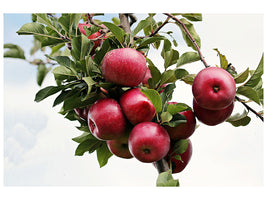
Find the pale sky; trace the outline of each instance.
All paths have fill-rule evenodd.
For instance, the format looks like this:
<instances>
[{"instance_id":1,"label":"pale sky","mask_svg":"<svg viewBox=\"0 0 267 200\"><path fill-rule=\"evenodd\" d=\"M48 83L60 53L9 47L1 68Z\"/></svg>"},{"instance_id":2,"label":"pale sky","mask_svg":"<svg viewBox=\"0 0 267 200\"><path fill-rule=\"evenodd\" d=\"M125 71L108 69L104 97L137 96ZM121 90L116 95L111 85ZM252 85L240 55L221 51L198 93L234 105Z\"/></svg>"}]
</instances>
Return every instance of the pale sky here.
<instances>
[{"instance_id":1,"label":"pale sky","mask_svg":"<svg viewBox=\"0 0 267 200\"><path fill-rule=\"evenodd\" d=\"M141 163L135 159L126 160L113 156L109 161L107 165L100 169L95 154L86 154L80 157L74 156L75 149L78 145L72 139L82 133L75 128L76 124L65 119L58 113L60 106L52 108L54 96L39 103L33 101L36 92L40 89L36 83L36 75L35 66L32 66L21 60L4 59L4 65L4 171L4 186L150 186L155 187L157 172L155 168L150 164ZM199 123L200 126L191 137L193 148L193 154L190 162L184 171L173 176L179 179L181 187L196 186L263 186L264 176L264 168L263 123L251 113L252 122L248 126L235 128L230 123L225 123L212 127ZM197 33L200 35L203 54L210 65L219 65L219 58L213 48L218 48L236 68L239 73L247 68L256 69L261 57L264 48L263 41L263 15L257 14L203 14L203 22L194 22ZM30 15L13 15L5 14L4 19L4 43L10 42L21 45L27 54L32 41L31 36L17 36L15 32L25 23L30 22ZM184 102L192 106L192 96L191 87L177 80L175 94L172 100ZM152 50L148 56L158 66L162 66L163 61L159 53ZM204 68L203 64L199 61L183 67L193 73ZM175 37L181 37L180 29L173 25L167 25L165 30L173 30ZM177 50L181 53L190 50L179 38ZM55 84L52 74L45 81L42 87ZM243 111L244 107L236 102L234 113ZM261 108L252 102L250 105L257 110Z\"/></svg>"}]
</instances>

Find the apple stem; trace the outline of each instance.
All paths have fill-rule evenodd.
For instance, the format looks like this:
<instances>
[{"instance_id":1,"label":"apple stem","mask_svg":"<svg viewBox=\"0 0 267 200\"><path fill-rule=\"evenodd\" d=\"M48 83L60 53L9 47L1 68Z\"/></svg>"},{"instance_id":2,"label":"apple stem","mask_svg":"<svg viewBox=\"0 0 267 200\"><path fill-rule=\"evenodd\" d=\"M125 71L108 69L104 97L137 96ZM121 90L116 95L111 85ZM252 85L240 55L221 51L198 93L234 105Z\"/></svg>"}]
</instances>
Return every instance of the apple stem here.
<instances>
[{"instance_id":1,"label":"apple stem","mask_svg":"<svg viewBox=\"0 0 267 200\"><path fill-rule=\"evenodd\" d=\"M154 162L155 166L158 171L159 174L163 172L165 172L169 170L170 169L168 163L165 159L161 159L161 160Z\"/></svg>"}]
</instances>

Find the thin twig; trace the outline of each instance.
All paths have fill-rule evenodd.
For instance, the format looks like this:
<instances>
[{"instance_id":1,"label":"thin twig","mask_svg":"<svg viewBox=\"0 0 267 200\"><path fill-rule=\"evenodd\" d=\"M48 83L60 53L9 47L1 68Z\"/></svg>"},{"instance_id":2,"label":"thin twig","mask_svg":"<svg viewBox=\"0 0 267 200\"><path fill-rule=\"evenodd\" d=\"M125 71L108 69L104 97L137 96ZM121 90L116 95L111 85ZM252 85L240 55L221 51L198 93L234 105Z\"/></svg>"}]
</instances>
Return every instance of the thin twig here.
<instances>
[{"instance_id":1,"label":"thin twig","mask_svg":"<svg viewBox=\"0 0 267 200\"><path fill-rule=\"evenodd\" d=\"M160 26L158 26L156 30L149 35L145 36L135 36L134 39L136 40L137 39L141 39L145 38L152 37L157 34L160 30L161 29L168 23L169 23L169 18L170 20L169 16Z\"/></svg>"},{"instance_id":2,"label":"thin twig","mask_svg":"<svg viewBox=\"0 0 267 200\"><path fill-rule=\"evenodd\" d=\"M253 113L263 121L264 121L264 117L257 112L249 106L239 98L240 97L235 96L235 99L244 105L247 109L247 110L252 112Z\"/></svg>"},{"instance_id":3,"label":"thin twig","mask_svg":"<svg viewBox=\"0 0 267 200\"><path fill-rule=\"evenodd\" d=\"M168 13L163 13L174 20L182 27L186 34L189 38L195 47L200 57L200 59L203 63L206 68L209 67L209 66L205 60L202 54L198 45L188 30L184 23L174 16L172 14Z\"/></svg>"}]
</instances>

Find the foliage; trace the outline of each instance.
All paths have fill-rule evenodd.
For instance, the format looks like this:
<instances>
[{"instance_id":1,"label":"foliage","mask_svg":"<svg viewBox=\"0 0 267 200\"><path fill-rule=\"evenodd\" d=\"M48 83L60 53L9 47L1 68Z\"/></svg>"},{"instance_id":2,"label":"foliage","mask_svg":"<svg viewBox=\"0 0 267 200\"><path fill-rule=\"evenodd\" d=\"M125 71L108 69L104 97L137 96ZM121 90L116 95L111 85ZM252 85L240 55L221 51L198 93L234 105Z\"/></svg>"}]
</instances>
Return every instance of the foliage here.
<instances>
[{"instance_id":1,"label":"foliage","mask_svg":"<svg viewBox=\"0 0 267 200\"><path fill-rule=\"evenodd\" d=\"M191 74L185 69L187 64L201 60L196 48L181 25L176 23L182 33L184 41L192 50L181 54L177 49L177 43L171 32L165 33L160 31L161 26L164 22L155 20L155 14L150 14L144 19L140 21L130 33L126 33L120 26L120 19L115 17L109 22L103 22L99 20L90 21L87 14L67 14L57 15L39 14L32 14L32 22L25 24L16 32L20 35L32 35L34 39L33 46L30 52L31 56L40 50L46 55L45 59L35 59L25 58L24 51L18 46L14 44L5 44L4 57L22 59L37 66L37 84L41 86L46 76L51 72L55 79L55 85L40 89L35 96L35 101L39 102L51 96L56 95L53 106L62 105L59 113L69 120L79 122L78 130L83 132L72 140L78 143L75 155L80 156L87 152L90 154L96 152L100 167L105 166L112 155L107 148L106 142L98 140L91 134L86 121L82 119L74 112L74 108L83 108L92 104L103 95L107 95L104 91L108 91L108 95L116 99L119 94L129 89L104 81L100 68L101 62L106 53L113 49L128 47L134 48L146 55L151 48L159 49L162 45L161 56L164 61L164 68L163 72L146 56L147 63L152 77L148 79L148 86L142 86L141 90L152 102L156 110L155 122L173 127L186 122L186 118L177 112L191 109L191 107L181 102L175 105L168 105L167 102L171 101L177 80L191 85L196 74ZM234 78L237 85L237 94L247 98L241 100L247 102L252 101L263 106L263 82L262 78L263 70L263 56L256 70L247 69L239 74L234 67L227 61L226 56L221 54L219 50L215 49L219 55L220 67L228 71ZM185 26L199 47L201 46L201 40L194 27L193 23L202 21L202 14L175 13L175 14ZM246 110L242 114L236 113L226 121L235 126L245 126L251 121ZM157 180L157 186L179 186L179 182L171 177L171 170L160 174ZM102 45L93 50L95 40L87 38L88 36L99 31L103 35L98 39L103 41ZM86 36L79 31L78 24L85 21L90 23L91 27L85 28ZM178 141L175 147L177 152L182 153L186 148L186 144ZM166 24L171 19L167 17Z\"/></svg>"}]
</instances>

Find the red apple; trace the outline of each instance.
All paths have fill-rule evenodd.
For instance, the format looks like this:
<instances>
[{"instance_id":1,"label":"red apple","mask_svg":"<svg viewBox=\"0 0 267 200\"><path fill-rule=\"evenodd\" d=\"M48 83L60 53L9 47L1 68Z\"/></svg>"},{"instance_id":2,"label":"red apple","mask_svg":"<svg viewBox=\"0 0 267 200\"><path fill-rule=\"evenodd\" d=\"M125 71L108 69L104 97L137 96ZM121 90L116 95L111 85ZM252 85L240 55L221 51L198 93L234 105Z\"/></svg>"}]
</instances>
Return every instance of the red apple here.
<instances>
[{"instance_id":1,"label":"red apple","mask_svg":"<svg viewBox=\"0 0 267 200\"><path fill-rule=\"evenodd\" d=\"M117 102L116 100L109 98L106 98L98 100L90 107L88 114L88 125L91 132L95 137L101 140L111 140L116 139L122 136L125 130L126 126L126 120L123 114L120 106Z\"/></svg>"},{"instance_id":2,"label":"red apple","mask_svg":"<svg viewBox=\"0 0 267 200\"><path fill-rule=\"evenodd\" d=\"M195 78L193 82L192 89L193 95L197 103L203 108L211 110L219 110L227 107L234 101L236 92L236 87L235 82L232 76L225 70L221 68L215 67L209 67L200 71Z\"/></svg>"},{"instance_id":3,"label":"red apple","mask_svg":"<svg viewBox=\"0 0 267 200\"><path fill-rule=\"evenodd\" d=\"M194 132L196 127L196 121L195 116L192 110L188 110L184 111L178 113L186 117L187 122L185 123L178 124L176 127L164 126L164 127L167 131L169 134L171 139L173 140L186 139L190 137ZM178 104L175 102L169 102L169 104Z\"/></svg>"},{"instance_id":4,"label":"red apple","mask_svg":"<svg viewBox=\"0 0 267 200\"><path fill-rule=\"evenodd\" d=\"M234 102L233 102L227 107L220 110L210 110L200 107L200 106L196 101L194 98L193 102L193 106L194 112L199 121L207 125L213 126L219 124L223 122L228 118L229 118L233 110L234 106Z\"/></svg>"},{"instance_id":5,"label":"red apple","mask_svg":"<svg viewBox=\"0 0 267 200\"><path fill-rule=\"evenodd\" d=\"M154 122L143 122L136 125L131 132L129 138L129 149L132 155L137 159L142 162L151 163L159 160L166 156L169 150L170 146L170 138L167 132L163 127L158 124Z\"/></svg>"},{"instance_id":6,"label":"red apple","mask_svg":"<svg viewBox=\"0 0 267 200\"><path fill-rule=\"evenodd\" d=\"M91 25L85 22L84 23L80 23L79 22L78 27L80 31L80 32L86 36L86 32L84 28L85 25L87 28L91 27ZM93 49L92 49L90 54L93 55L95 51L96 48L102 45L103 39L98 39L100 40L93 41L94 43ZM98 31L88 36L88 39L95 39L101 35L102 34Z\"/></svg>"},{"instance_id":7,"label":"red apple","mask_svg":"<svg viewBox=\"0 0 267 200\"><path fill-rule=\"evenodd\" d=\"M119 157L128 159L133 157L129 150L128 144L129 134L130 130L129 132L124 133L120 138L113 140L106 141L108 147L110 151L110 152Z\"/></svg>"},{"instance_id":8,"label":"red apple","mask_svg":"<svg viewBox=\"0 0 267 200\"><path fill-rule=\"evenodd\" d=\"M149 86L148 83L148 79L151 78L152 78L152 76L149 68L147 68L147 70L143 80L142 79L142 84L147 87Z\"/></svg>"},{"instance_id":9,"label":"red apple","mask_svg":"<svg viewBox=\"0 0 267 200\"><path fill-rule=\"evenodd\" d=\"M81 118L87 121L87 117L90 106L88 106L84 108L75 108L74 110L77 115Z\"/></svg>"},{"instance_id":10,"label":"red apple","mask_svg":"<svg viewBox=\"0 0 267 200\"><path fill-rule=\"evenodd\" d=\"M188 141L188 145L186 151L184 153L180 154L181 160L180 160L175 156L179 155L175 153L172 148L171 148L166 157L169 164L169 166L171 162L172 171L173 175L174 173L178 173L182 171L183 171L189 162L191 158L192 154L192 144L189 138Z\"/></svg>"},{"instance_id":11,"label":"red apple","mask_svg":"<svg viewBox=\"0 0 267 200\"><path fill-rule=\"evenodd\" d=\"M144 57L141 53L134 49L128 48L122 48L120 49L115 49L110 51L104 56L101 67L102 72L105 79L109 82L116 83L114 84L125 86L134 87L140 84L144 78L147 69L146 62L145 58Z\"/></svg>"},{"instance_id":12,"label":"red apple","mask_svg":"<svg viewBox=\"0 0 267 200\"><path fill-rule=\"evenodd\" d=\"M141 122L151 121L155 115L155 110L154 106L150 100L140 91L140 88L135 88L127 91L121 96L120 100L120 104L123 111L126 117L133 125L137 124Z\"/></svg>"}]
</instances>

